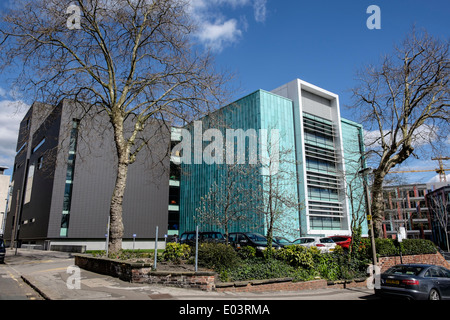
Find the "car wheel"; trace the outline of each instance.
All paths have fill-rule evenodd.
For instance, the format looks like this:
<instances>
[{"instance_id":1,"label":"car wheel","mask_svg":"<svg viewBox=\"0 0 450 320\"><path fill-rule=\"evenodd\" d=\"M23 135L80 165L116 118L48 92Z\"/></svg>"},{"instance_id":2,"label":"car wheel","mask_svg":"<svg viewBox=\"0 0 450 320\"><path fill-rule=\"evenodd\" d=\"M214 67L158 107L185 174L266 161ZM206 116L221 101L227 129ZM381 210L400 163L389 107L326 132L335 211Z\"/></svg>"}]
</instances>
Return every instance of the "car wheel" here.
<instances>
[{"instance_id":1,"label":"car wheel","mask_svg":"<svg viewBox=\"0 0 450 320\"><path fill-rule=\"evenodd\" d=\"M432 289L429 294L429 300L440 300L440 296L438 291L436 289Z\"/></svg>"}]
</instances>

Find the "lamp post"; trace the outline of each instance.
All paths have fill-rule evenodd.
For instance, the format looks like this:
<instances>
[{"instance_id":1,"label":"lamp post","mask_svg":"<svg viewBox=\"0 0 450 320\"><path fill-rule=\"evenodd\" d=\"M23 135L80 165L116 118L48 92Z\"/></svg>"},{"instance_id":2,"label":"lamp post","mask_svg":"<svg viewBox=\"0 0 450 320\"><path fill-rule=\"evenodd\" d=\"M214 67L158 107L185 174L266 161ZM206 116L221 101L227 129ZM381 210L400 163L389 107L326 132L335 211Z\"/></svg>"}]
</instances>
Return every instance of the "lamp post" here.
<instances>
[{"instance_id":1,"label":"lamp post","mask_svg":"<svg viewBox=\"0 0 450 320\"><path fill-rule=\"evenodd\" d=\"M367 176L371 171L372 173L372 168L368 167L361 170L357 173L363 175L363 183L365 191L366 200L367 208L367 219L369 222L372 251L372 258L373 266L377 266L376 250L374 232L373 219L371 211L371 206L370 195L367 180Z\"/></svg>"}]
</instances>

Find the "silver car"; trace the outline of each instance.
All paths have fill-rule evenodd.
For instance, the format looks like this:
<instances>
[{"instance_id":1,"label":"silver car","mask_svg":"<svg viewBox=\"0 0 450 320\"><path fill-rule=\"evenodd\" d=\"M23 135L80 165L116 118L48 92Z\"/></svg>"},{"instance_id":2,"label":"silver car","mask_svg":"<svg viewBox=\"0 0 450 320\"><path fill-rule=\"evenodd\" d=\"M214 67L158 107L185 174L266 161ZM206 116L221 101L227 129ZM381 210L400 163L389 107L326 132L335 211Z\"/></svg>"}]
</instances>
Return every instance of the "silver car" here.
<instances>
[{"instance_id":1,"label":"silver car","mask_svg":"<svg viewBox=\"0 0 450 320\"><path fill-rule=\"evenodd\" d=\"M425 264L401 264L390 268L385 272L381 274L380 281L380 288L375 290L376 295L383 297L398 297L417 300L450 300L450 270L440 266Z\"/></svg>"},{"instance_id":2,"label":"silver car","mask_svg":"<svg viewBox=\"0 0 450 320\"><path fill-rule=\"evenodd\" d=\"M308 247L312 247L314 246L318 248L321 252L330 252L335 250L336 244L331 238L323 237L301 237L303 238L296 239L293 243Z\"/></svg>"}]
</instances>

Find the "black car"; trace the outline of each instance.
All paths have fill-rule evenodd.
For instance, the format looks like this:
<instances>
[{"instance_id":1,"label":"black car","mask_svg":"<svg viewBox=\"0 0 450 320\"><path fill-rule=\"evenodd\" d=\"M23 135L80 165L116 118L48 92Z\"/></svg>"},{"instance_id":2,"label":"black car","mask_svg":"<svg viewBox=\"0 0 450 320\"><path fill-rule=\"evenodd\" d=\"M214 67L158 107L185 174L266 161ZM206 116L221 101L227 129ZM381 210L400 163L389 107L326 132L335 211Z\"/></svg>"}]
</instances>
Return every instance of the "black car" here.
<instances>
[{"instance_id":1,"label":"black car","mask_svg":"<svg viewBox=\"0 0 450 320\"><path fill-rule=\"evenodd\" d=\"M401 264L390 268L385 272L381 274L380 278L379 289L375 283L375 294L383 297L397 297L418 300L450 300L450 270L440 266L425 264Z\"/></svg>"},{"instance_id":2,"label":"black car","mask_svg":"<svg viewBox=\"0 0 450 320\"><path fill-rule=\"evenodd\" d=\"M211 231L209 232L199 232L198 242L201 243L206 243L204 242L213 243L226 243L225 238L222 233L218 232ZM196 240L196 234L195 230L190 232L186 232L181 235L180 239L180 243L183 244L187 244L191 246L195 246Z\"/></svg>"},{"instance_id":3,"label":"black car","mask_svg":"<svg viewBox=\"0 0 450 320\"><path fill-rule=\"evenodd\" d=\"M267 238L262 235L257 233L247 232L234 232L229 234L229 243L237 249L247 246L251 246L256 249L258 254L261 254L263 250L267 249ZM280 249L282 246L273 241L271 246L276 249Z\"/></svg>"},{"instance_id":4,"label":"black car","mask_svg":"<svg viewBox=\"0 0 450 320\"><path fill-rule=\"evenodd\" d=\"M278 245L283 246L294 245L294 243L286 238L284 237L275 236L274 238L273 236L273 239Z\"/></svg>"},{"instance_id":5,"label":"black car","mask_svg":"<svg viewBox=\"0 0 450 320\"><path fill-rule=\"evenodd\" d=\"M0 263L4 263L4 260L6 252L5 246L3 238L0 238Z\"/></svg>"}]
</instances>

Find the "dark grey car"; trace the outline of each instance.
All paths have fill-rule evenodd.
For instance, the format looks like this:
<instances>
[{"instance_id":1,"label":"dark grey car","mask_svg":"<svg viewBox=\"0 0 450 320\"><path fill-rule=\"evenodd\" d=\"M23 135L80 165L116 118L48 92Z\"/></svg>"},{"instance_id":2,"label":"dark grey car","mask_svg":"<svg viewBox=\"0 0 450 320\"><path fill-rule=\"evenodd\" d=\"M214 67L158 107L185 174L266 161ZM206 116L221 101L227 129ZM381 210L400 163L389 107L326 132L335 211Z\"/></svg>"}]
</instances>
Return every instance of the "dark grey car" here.
<instances>
[{"instance_id":1,"label":"dark grey car","mask_svg":"<svg viewBox=\"0 0 450 320\"><path fill-rule=\"evenodd\" d=\"M250 246L255 248L257 255L262 255L264 250L267 248L267 238L261 234L250 232L233 232L229 234L229 242L235 249L239 249L246 246ZM278 244L274 241L272 241L272 248L276 249L280 249L283 245Z\"/></svg>"},{"instance_id":2,"label":"dark grey car","mask_svg":"<svg viewBox=\"0 0 450 320\"><path fill-rule=\"evenodd\" d=\"M4 241L1 237L0 239L0 263L4 263L4 260L6 251L4 243Z\"/></svg>"},{"instance_id":3,"label":"dark grey car","mask_svg":"<svg viewBox=\"0 0 450 320\"><path fill-rule=\"evenodd\" d=\"M417 300L450 300L450 270L439 266L426 264L401 264L390 268L385 272L381 274L380 281L381 289L375 289L376 294L383 297L398 297Z\"/></svg>"},{"instance_id":4,"label":"dark grey car","mask_svg":"<svg viewBox=\"0 0 450 320\"><path fill-rule=\"evenodd\" d=\"M222 233L218 232L210 231L212 232L199 232L199 243L206 243L204 242L213 243L226 243L225 238ZM186 232L181 235L180 239L180 243L183 244L187 244L191 246L195 246L196 231L192 231L190 232Z\"/></svg>"}]
</instances>

